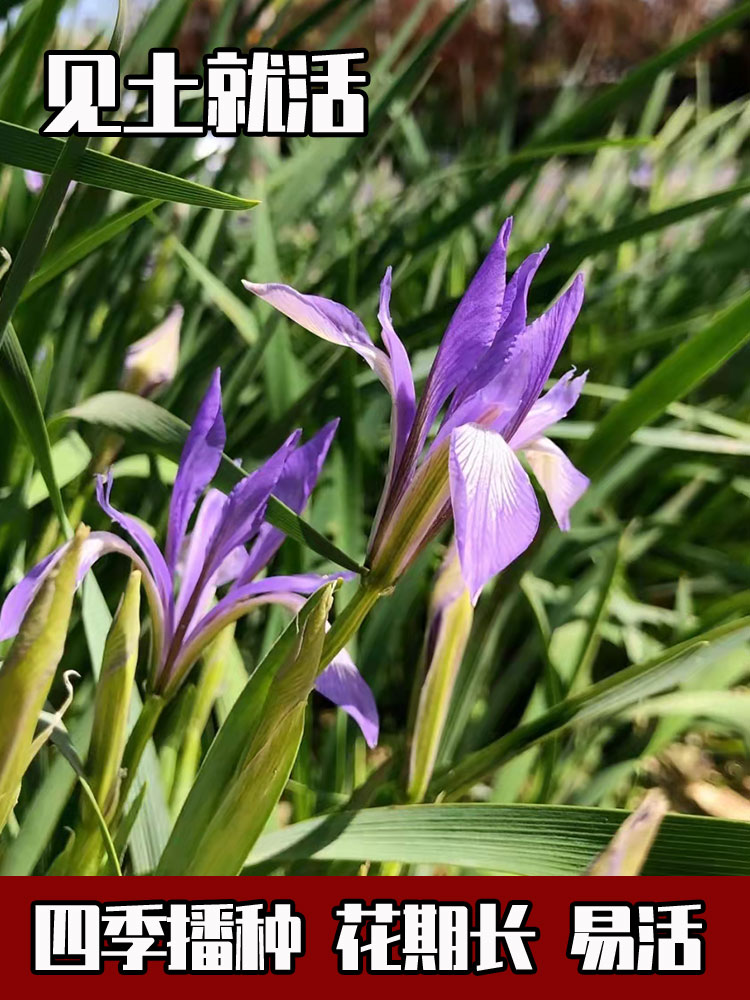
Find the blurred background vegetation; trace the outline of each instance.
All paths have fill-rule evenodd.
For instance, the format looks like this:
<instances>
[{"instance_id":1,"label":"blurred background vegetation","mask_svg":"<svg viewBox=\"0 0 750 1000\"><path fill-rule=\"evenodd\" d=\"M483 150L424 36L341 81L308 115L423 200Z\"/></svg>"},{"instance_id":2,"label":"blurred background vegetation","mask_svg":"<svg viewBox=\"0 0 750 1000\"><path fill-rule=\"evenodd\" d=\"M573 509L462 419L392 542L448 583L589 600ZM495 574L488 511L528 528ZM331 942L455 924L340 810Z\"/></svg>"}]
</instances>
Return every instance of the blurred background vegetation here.
<instances>
[{"instance_id":1,"label":"blurred background vegetation","mask_svg":"<svg viewBox=\"0 0 750 1000\"><path fill-rule=\"evenodd\" d=\"M122 55L124 72L141 72L148 48L175 43L185 72L217 45L320 49L351 44L370 48L370 133L363 139L107 139L93 148L261 203L250 211L226 211L160 199L159 192L77 183L71 190L39 268L13 318L52 437L55 473L71 520L108 527L93 498L92 470L114 455L117 503L163 533L173 465L129 433L113 440L114 420L80 404L122 384L126 350L180 304L184 309L177 371L153 396L161 406L189 421L215 365L222 365L229 453L253 467L299 425L309 435L334 415L342 418L334 449L306 516L337 545L361 560L383 480L388 442L388 399L369 371L246 297L239 280L284 281L348 304L374 333L379 281L387 264L394 265L393 319L423 381L450 313L506 215L515 215L511 266L548 241L553 246L532 290L532 312L542 311L577 268L586 273L586 304L559 365L591 370L585 397L558 431L571 458L593 477L567 536L547 525L536 545L485 592L478 606L441 744L440 765L450 765L599 680L750 612L748 541L750 418L748 283L750 208L750 5L704 0L506 0L460 3L431 0L330 0L324 3L161 0L133 6ZM652 785L662 786L677 810L746 820L750 809L750 664L746 637L672 692L644 699L529 749L473 785L470 798L500 802L629 807ZM304 820L350 800L366 805L397 801L408 708L420 661L430 590L447 538L442 538L375 610L360 634L354 658L376 694L382 717L382 743L370 754L353 726L315 696L302 749L276 823ZM36 130L45 118L39 79L44 48L106 47L116 4L0 1L0 118ZM60 540L53 510L27 444L4 414L0 442L0 571L6 588ZM5 850L0 872L44 871L63 841L75 777L51 748L38 755L16 811L21 836ZM239 624L222 685L203 732L205 747L284 617L264 612ZM14 257L39 197L39 179L1 139L0 243ZM78 611L63 663L84 677L65 722L83 748L91 690L85 630ZM182 737L179 702L163 719L156 737L167 803L175 749ZM278 571L321 568L321 559L288 539L277 559ZM125 567L104 561L96 573L112 612L125 583ZM716 346L730 324L732 348Z\"/></svg>"}]
</instances>

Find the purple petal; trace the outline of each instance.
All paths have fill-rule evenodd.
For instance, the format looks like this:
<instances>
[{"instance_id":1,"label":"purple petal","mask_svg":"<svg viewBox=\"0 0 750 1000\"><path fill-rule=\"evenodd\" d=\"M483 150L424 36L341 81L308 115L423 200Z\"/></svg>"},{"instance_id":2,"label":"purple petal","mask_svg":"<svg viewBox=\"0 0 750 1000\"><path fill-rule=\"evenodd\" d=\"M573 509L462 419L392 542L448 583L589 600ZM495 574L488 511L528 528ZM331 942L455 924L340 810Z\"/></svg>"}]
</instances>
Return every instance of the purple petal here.
<instances>
[{"instance_id":1,"label":"purple petal","mask_svg":"<svg viewBox=\"0 0 750 1000\"><path fill-rule=\"evenodd\" d=\"M227 496L217 490L210 489L201 503L191 534L187 538L179 571L180 581L179 592L176 600L175 619L180 621L203 570L207 551L207 542L211 539L221 520L227 501Z\"/></svg>"},{"instance_id":2,"label":"purple petal","mask_svg":"<svg viewBox=\"0 0 750 1000\"><path fill-rule=\"evenodd\" d=\"M229 554L224 560L215 574L214 579L215 586L218 588L236 581L244 575L249 563L249 557L248 552L244 546L239 546L233 550ZM260 530L262 532L267 525L265 523Z\"/></svg>"},{"instance_id":3,"label":"purple petal","mask_svg":"<svg viewBox=\"0 0 750 1000\"><path fill-rule=\"evenodd\" d=\"M274 490L274 495L296 513L302 512L316 484L338 426L339 420L335 419L329 423L306 443L295 450L287 460ZM238 586L249 582L270 562L283 541L283 532L266 522L261 528L241 571L237 576Z\"/></svg>"},{"instance_id":4,"label":"purple petal","mask_svg":"<svg viewBox=\"0 0 750 1000\"><path fill-rule=\"evenodd\" d=\"M320 296L302 294L289 286L277 283L259 284L243 281L244 287L304 328L329 342L355 350L377 374L393 397L394 391L390 362L386 354L375 346L359 318L345 306Z\"/></svg>"},{"instance_id":5,"label":"purple petal","mask_svg":"<svg viewBox=\"0 0 750 1000\"><path fill-rule=\"evenodd\" d=\"M247 614L252 608L271 603L283 605L295 615L304 603L303 595L310 594L326 583L354 574L339 573L331 576L322 576L315 574L306 574L272 577L250 583L231 591L214 606L188 633L170 670L170 678L181 678L199 657L207 644L221 632L223 628Z\"/></svg>"},{"instance_id":6,"label":"purple petal","mask_svg":"<svg viewBox=\"0 0 750 1000\"><path fill-rule=\"evenodd\" d=\"M222 412L221 399L220 372L217 368L195 418L182 451L171 500L165 554L170 570L174 572L189 520L199 497L214 477L219 466L226 439L226 434Z\"/></svg>"},{"instance_id":7,"label":"purple petal","mask_svg":"<svg viewBox=\"0 0 750 1000\"><path fill-rule=\"evenodd\" d=\"M207 545L208 552L203 572L203 583L208 581L234 549L247 543L258 531L262 525L268 500L275 489L284 467L300 436L299 430L291 435L276 453L261 466L235 486L228 498L223 510L223 515Z\"/></svg>"},{"instance_id":8,"label":"purple petal","mask_svg":"<svg viewBox=\"0 0 750 1000\"><path fill-rule=\"evenodd\" d=\"M523 449L527 444L540 436L550 427L565 417L578 400L586 380L588 372L574 378L574 371L569 371L563 375L549 391L534 403L526 417L510 441L511 446L517 451Z\"/></svg>"},{"instance_id":9,"label":"purple petal","mask_svg":"<svg viewBox=\"0 0 750 1000\"><path fill-rule=\"evenodd\" d=\"M481 356L473 370L457 388L456 394L449 410L449 415L464 401L493 385L496 391L508 377L507 363L515 345L526 326L528 293L532 281L548 250L546 246L540 251L529 256L518 268L509 282L504 298L500 326L496 336L487 351Z\"/></svg>"},{"instance_id":10,"label":"purple petal","mask_svg":"<svg viewBox=\"0 0 750 1000\"><path fill-rule=\"evenodd\" d=\"M512 227L512 219L508 218L504 224L496 240L458 305L445 332L427 381L414 427L415 444L412 450L418 456L435 418L448 397L472 370L479 359L494 341L502 322L506 275L506 253Z\"/></svg>"},{"instance_id":11,"label":"purple petal","mask_svg":"<svg viewBox=\"0 0 750 1000\"><path fill-rule=\"evenodd\" d=\"M414 419L416 406L414 382L409 358L405 348L393 327L390 310L392 268L388 267L381 283L378 317L381 327L382 335L390 360L392 377L394 410L392 436L392 447L390 463L392 472L396 470L401 459Z\"/></svg>"},{"instance_id":12,"label":"purple petal","mask_svg":"<svg viewBox=\"0 0 750 1000\"><path fill-rule=\"evenodd\" d=\"M445 441L455 428L468 424L475 424L492 429L502 431L503 426L507 425L520 406L527 380L528 367L520 364L507 366L485 386L471 395L447 415L427 452L429 458Z\"/></svg>"},{"instance_id":13,"label":"purple petal","mask_svg":"<svg viewBox=\"0 0 750 1000\"><path fill-rule=\"evenodd\" d=\"M287 606L294 614L299 610L301 598L288 592L268 593L264 594L251 591L256 585L251 583L247 588L243 588L243 595L234 599L225 598L217 603L193 628L181 644L179 651L163 680L162 690L175 689L184 679L190 669L199 658L208 644L228 625L247 614L253 608L272 603Z\"/></svg>"},{"instance_id":14,"label":"purple petal","mask_svg":"<svg viewBox=\"0 0 750 1000\"><path fill-rule=\"evenodd\" d=\"M0 610L0 641L13 637L17 634L25 614L48 575L53 571L69 546L68 542L49 555L33 568L29 572L19 583L14 586L8 594Z\"/></svg>"},{"instance_id":15,"label":"purple petal","mask_svg":"<svg viewBox=\"0 0 750 1000\"><path fill-rule=\"evenodd\" d=\"M580 311L584 293L583 277L579 274L570 286L549 310L531 324L520 339L508 362L509 367L520 364L526 373L526 383L518 409L512 419L502 430L507 440L511 439L539 397Z\"/></svg>"},{"instance_id":16,"label":"purple petal","mask_svg":"<svg viewBox=\"0 0 750 1000\"><path fill-rule=\"evenodd\" d=\"M342 650L317 678L315 685L316 690L342 709L358 724L369 747L373 748L377 745L379 733L379 719L377 707L370 687L364 680L346 650Z\"/></svg>"},{"instance_id":17,"label":"purple petal","mask_svg":"<svg viewBox=\"0 0 750 1000\"><path fill-rule=\"evenodd\" d=\"M536 533L539 521L539 509L531 482L511 448L499 434L473 424L457 427L451 434L449 464L451 495L457 545L462 573L474 604L485 583L515 560L530 544Z\"/></svg>"},{"instance_id":18,"label":"purple petal","mask_svg":"<svg viewBox=\"0 0 750 1000\"><path fill-rule=\"evenodd\" d=\"M141 550L149 567L157 588L163 611L166 633L170 636L173 623L173 579L161 552L146 530L135 518L122 513L112 506L110 499L112 484L111 469L106 479L98 474L96 481L96 494L98 503L104 512L125 531Z\"/></svg>"},{"instance_id":19,"label":"purple petal","mask_svg":"<svg viewBox=\"0 0 750 1000\"><path fill-rule=\"evenodd\" d=\"M539 438L526 447L525 454L537 480L544 490L556 520L561 530L566 531L570 529L570 510L588 488L589 479L574 466L560 448L547 438Z\"/></svg>"},{"instance_id":20,"label":"purple petal","mask_svg":"<svg viewBox=\"0 0 750 1000\"><path fill-rule=\"evenodd\" d=\"M278 602L293 609L296 613L305 601L299 599L300 595L307 596L313 593L322 586L337 579L352 579L356 575L343 571L335 574L325 575L310 573L267 577L244 585L229 592L198 622L188 635L186 642L193 643L201 632L214 631L217 622L222 622L221 627L243 615L242 607L250 602L253 607L259 597L278 598Z\"/></svg>"},{"instance_id":21,"label":"purple petal","mask_svg":"<svg viewBox=\"0 0 750 1000\"><path fill-rule=\"evenodd\" d=\"M119 553L129 558L140 571L149 602L157 644L161 648L164 626L163 614L156 584L146 564L127 542L110 532L91 532L83 543L77 575L77 584L81 582L100 557L112 553ZM67 542L36 565L10 592L0 610L0 641L10 638L17 634L25 614L44 581L56 567L71 543Z\"/></svg>"}]
</instances>

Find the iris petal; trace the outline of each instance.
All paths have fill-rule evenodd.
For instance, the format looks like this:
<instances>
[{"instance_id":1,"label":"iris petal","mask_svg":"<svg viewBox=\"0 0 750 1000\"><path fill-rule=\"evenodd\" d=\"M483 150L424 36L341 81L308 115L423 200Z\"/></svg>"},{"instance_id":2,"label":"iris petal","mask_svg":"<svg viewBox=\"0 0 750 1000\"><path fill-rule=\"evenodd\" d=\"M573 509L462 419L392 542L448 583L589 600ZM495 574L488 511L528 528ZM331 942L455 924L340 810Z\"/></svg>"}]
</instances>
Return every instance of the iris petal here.
<instances>
[{"instance_id":1,"label":"iris petal","mask_svg":"<svg viewBox=\"0 0 750 1000\"><path fill-rule=\"evenodd\" d=\"M268 501L276 486L285 464L296 445L301 432L297 431L290 436L271 458L235 486L229 495L223 509L222 516L208 544L208 552L202 576L205 583L209 580L234 549L247 543L259 530L263 522Z\"/></svg>"},{"instance_id":2,"label":"iris petal","mask_svg":"<svg viewBox=\"0 0 750 1000\"><path fill-rule=\"evenodd\" d=\"M295 614L304 602L300 595L312 593L324 584L347 575L339 573L328 577L315 574L304 574L264 578L232 591L219 601L192 629L181 644L180 650L170 668L166 686L177 686L200 656L207 645L228 625L244 616L253 608L272 603L284 605Z\"/></svg>"},{"instance_id":3,"label":"iris petal","mask_svg":"<svg viewBox=\"0 0 750 1000\"><path fill-rule=\"evenodd\" d=\"M173 592L172 577L161 551L144 527L134 518L115 509L110 501L112 485L112 475L110 471L107 477L97 476L96 485L97 501L104 512L128 534L142 552L150 569L158 591L164 618L166 634L170 637L173 626Z\"/></svg>"},{"instance_id":4,"label":"iris petal","mask_svg":"<svg viewBox=\"0 0 750 1000\"><path fill-rule=\"evenodd\" d=\"M157 586L147 565L128 543L112 532L91 532L83 544L77 575L77 584L81 582L97 561L106 554L115 553L126 555L140 571L145 591L149 602L157 648L156 653L157 659L162 647L165 622ZM10 639L17 634L24 616L44 581L55 569L71 543L66 542L38 564L9 592L0 610L0 640Z\"/></svg>"},{"instance_id":5,"label":"iris petal","mask_svg":"<svg viewBox=\"0 0 750 1000\"><path fill-rule=\"evenodd\" d=\"M217 369L195 417L182 452L172 494L165 552L168 566L174 572L190 518L199 497L215 475L220 463L226 439L226 434L222 412L220 378L220 373Z\"/></svg>"},{"instance_id":6,"label":"iris petal","mask_svg":"<svg viewBox=\"0 0 750 1000\"><path fill-rule=\"evenodd\" d=\"M394 329L390 312L392 270L389 266L381 283L378 317L381 326L382 336L388 352L392 371L394 411L392 426L392 448L390 466L392 470L396 469L401 459L413 422L416 409L415 387L409 357L403 344Z\"/></svg>"},{"instance_id":7,"label":"iris petal","mask_svg":"<svg viewBox=\"0 0 750 1000\"><path fill-rule=\"evenodd\" d=\"M392 396L394 396L394 388L390 362L385 352L375 346L360 319L345 306L320 296L303 294L289 286L276 283L258 284L243 280L244 287L304 328L329 342L355 350L377 374Z\"/></svg>"},{"instance_id":8,"label":"iris petal","mask_svg":"<svg viewBox=\"0 0 750 1000\"><path fill-rule=\"evenodd\" d=\"M580 273L570 286L548 310L528 327L519 339L515 348L508 361L509 368L520 364L525 373L526 384L521 395L520 403L513 417L502 430L507 440L511 439L538 399L549 377L582 306L584 290L583 279Z\"/></svg>"},{"instance_id":9,"label":"iris petal","mask_svg":"<svg viewBox=\"0 0 750 1000\"><path fill-rule=\"evenodd\" d=\"M316 484L339 423L337 419L330 422L308 441L290 454L276 484L274 495L296 513L302 512ZM265 522L260 529L241 571L237 576L237 586L250 581L269 563L282 543L284 536L280 530Z\"/></svg>"},{"instance_id":10,"label":"iris petal","mask_svg":"<svg viewBox=\"0 0 750 1000\"><path fill-rule=\"evenodd\" d=\"M346 650L342 650L318 677L315 683L316 690L343 710L357 723L369 747L374 748L378 742L379 730L379 718L376 702L369 686L359 672Z\"/></svg>"},{"instance_id":11,"label":"iris petal","mask_svg":"<svg viewBox=\"0 0 750 1000\"><path fill-rule=\"evenodd\" d=\"M537 480L544 490L560 529L566 532L570 527L570 510L588 488L589 479L575 467L560 448L547 438L539 438L525 448L525 454Z\"/></svg>"},{"instance_id":12,"label":"iris petal","mask_svg":"<svg viewBox=\"0 0 750 1000\"><path fill-rule=\"evenodd\" d=\"M547 252L546 248L529 256L518 268L509 282L504 296L499 329L492 343L480 358L474 368L457 388L454 398L449 409L449 415L462 403L491 385L494 381L497 386L514 374L507 363L518 340L526 327L528 293L533 279ZM505 379L497 379L502 375Z\"/></svg>"},{"instance_id":13,"label":"iris petal","mask_svg":"<svg viewBox=\"0 0 750 1000\"><path fill-rule=\"evenodd\" d=\"M470 373L480 358L495 339L501 324L506 281L506 255L512 227L512 219L508 218L504 224L493 246L476 273L450 320L431 369L420 404L410 444L410 450L416 458L421 451L428 433L438 413L448 397Z\"/></svg>"},{"instance_id":14,"label":"iris petal","mask_svg":"<svg viewBox=\"0 0 750 1000\"><path fill-rule=\"evenodd\" d=\"M511 448L499 434L472 423L455 429L451 434L449 465L451 496L457 544L462 573L472 600L475 604L483 585L512 562L529 546L537 531L540 513L533 487L527 475Z\"/></svg>"},{"instance_id":15,"label":"iris petal","mask_svg":"<svg viewBox=\"0 0 750 1000\"><path fill-rule=\"evenodd\" d=\"M575 377L572 370L563 375L547 393L536 401L512 438L510 442L514 450L521 450L531 441L538 437L551 426L564 418L576 403L581 395L588 373Z\"/></svg>"},{"instance_id":16,"label":"iris petal","mask_svg":"<svg viewBox=\"0 0 750 1000\"><path fill-rule=\"evenodd\" d=\"M208 491L200 506L192 531L188 538L184 550L182 563L179 568L180 578L179 592L176 601L175 620L180 621L203 571L207 550L207 541L212 537L220 522L227 502L227 496L214 489ZM199 599L195 604L203 604Z\"/></svg>"}]
</instances>

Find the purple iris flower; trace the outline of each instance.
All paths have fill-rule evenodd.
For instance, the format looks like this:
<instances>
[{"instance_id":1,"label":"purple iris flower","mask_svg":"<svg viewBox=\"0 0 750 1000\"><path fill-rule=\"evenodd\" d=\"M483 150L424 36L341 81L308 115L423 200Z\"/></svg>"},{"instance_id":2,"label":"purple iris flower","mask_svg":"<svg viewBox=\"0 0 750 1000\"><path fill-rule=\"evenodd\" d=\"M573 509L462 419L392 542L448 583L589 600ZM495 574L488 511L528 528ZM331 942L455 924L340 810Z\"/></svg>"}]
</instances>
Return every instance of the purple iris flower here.
<instances>
[{"instance_id":1,"label":"purple iris flower","mask_svg":"<svg viewBox=\"0 0 750 1000\"><path fill-rule=\"evenodd\" d=\"M112 477L97 476L97 498L100 506L131 540L106 531L92 532L84 546L79 574L81 580L101 556L113 552L126 555L140 569L150 607L154 638L151 684L156 692L171 697L208 644L223 628L257 606L276 602L297 611L304 598L333 577L307 574L257 578L283 543L283 532L264 521L267 503L272 494L296 512L301 512L314 488L339 421L332 421L305 444L299 445L300 431L294 432L268 461L240 482L228 495L208 487L219 469L226 438L221 401L220 374L217 370L197 413L182 452L170 502L167 536L164 554L138 520L117 510L111 502ZM317 690L344 709L359 725L370 747L376 745L378 734L378 715L373 695L345 650L318 677ZM67 542L36 566L10 592L0 610L0 640L16 635L25 613L46 576L53 571L67 547ZM195 512L192 532L187 528ZM228 588L217 601L217 591Z\"/></svg>"},{"instance_id":2,"label":"purple iris flower","mask_svg":"<svg viewBox=\"0 0 750 1000\"><path fill-rule=\"evenodd\" d=\"M418 403L409 358L390 318L391 271L389 267L381 284L378 315L385 351L374 344L359 318L345 306L318 296L302 294L285 285L244 283L246 288L313 333L333 343L354 349L371 367L392 396L392 433L388 475L370 542L368 560L372 575L385 584L393 583L432 537L453 517L461 572L474 603L486 582L524 552L537 533L540 513L534 488L516 453L522 452L545 493L561 530L569 529L569 512L589 483L544 432L568 413L581 393L586 376L567 372L545 395L541 394L584 300L580 274L545 314L527 325L527 290L548 249L530 255L506 283L506 254L513 221L508 218L449 322ZM444 413L435 438L427 445L428 435L440 413Z\"/></svg>"}]
</instances>

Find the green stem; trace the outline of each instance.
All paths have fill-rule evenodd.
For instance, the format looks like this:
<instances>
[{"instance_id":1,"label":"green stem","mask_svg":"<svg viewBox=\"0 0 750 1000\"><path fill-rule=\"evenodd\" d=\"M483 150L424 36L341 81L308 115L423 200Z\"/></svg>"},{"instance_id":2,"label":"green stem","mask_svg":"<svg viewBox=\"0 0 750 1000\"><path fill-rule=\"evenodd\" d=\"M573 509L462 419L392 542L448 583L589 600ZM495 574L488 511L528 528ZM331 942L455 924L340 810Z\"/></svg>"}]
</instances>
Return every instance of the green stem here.
<instances>
[{"instance_id":1,"label":"green stem","mask_svg":"<svg viewBox=\"0 0 750 1000\"><path fill-rule=\"evenodd\" d=\"M144 701L140 714L126 744L122 764L126 774L121 787L116 819L119 819L133 785L141 758L152 736L159 718L166 703L162 697L156 694L149 694Z\"/></svg>"},{"instance_id":2,"label":"green stem","mask_svg":"<svg viewBox=\"0 0 750 1000\"><path fill-rule=\"evenodd\" d=\"M347 644L356 633L369 613L380 598L392 589L387 586L382 586L373 577L369 576L362 580L358 589L343 611L335 620L324 641L320 669L324 669Z\"/></svg>"},{"instance_id":3,"label":"green stem","mask_svg":"<svg viewBox=\"0 0 750 1000\"><path fill-rule=\"evenodd\" d=\"M88 830L83 831L83 842L81 846L81 863L85 866L91 864L93 868L90 873L96 875L98 871L99 848L102 841L111 866L116 876L122 876L118 856L108 827L93 791L83 775L79 775L79 781L93 811L96 826ZM87 869L80 870L73 866L70 874L74 875L83 874L90 874Z\"/></svg>"}]
</instances>

